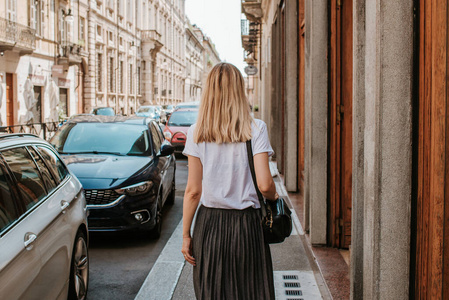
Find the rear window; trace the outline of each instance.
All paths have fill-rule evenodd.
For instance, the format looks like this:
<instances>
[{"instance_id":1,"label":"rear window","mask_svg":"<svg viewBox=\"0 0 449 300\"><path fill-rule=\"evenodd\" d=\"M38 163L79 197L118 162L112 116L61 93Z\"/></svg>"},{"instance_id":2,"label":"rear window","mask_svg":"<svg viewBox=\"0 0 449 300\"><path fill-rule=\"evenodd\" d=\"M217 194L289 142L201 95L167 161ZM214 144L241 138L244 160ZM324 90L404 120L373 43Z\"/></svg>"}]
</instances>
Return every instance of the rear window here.
<instances>
[{"instance_id":1,"label":"rear window","mask_svg":"<svg viewBox=\"0 0 449 300\"><path fill-rule=\"evenodd\" d=\"M58 185L69 173L66 167L59 158L53 151L46 147L42 146L38 146L37 148L39 152L47 163L48 166L54 178L56 181Z\"/></svg>"},{"instance_id":2,"label":"rear window","mask_svg":"<svg viewBox=\"0 0 449 300\"><path fill-rule=\"evenodd\" d=\"M45 186L37 167L27 150L24 148L17 148L3 151L2 154L17 182L17 185L22 197L28 210L46 196Z\"/></svg>"},{"instance_id":3,"label":"rear window","mask_svg":"<svg viewBox=\"0 0 449 300\"><path fill-rule=\"evenodd\" d=\"M18 219L18 214L15 208L14 202L14 198L11 192L10 188L9 183L2 168L0 168L0 232L7 228L11 224Z\"/></svg>"},{"instance_id":4,"label":"rear window","mask_svg":"<svg viewBox=\"0 0 449 300\"><path fill-rule=\"evenodd\" d=\"M198 114L198 111L176 111L171 114L171 115L167 125L170 126L190 126L195 123L196 123Z\"/></svg>"},{"instance_id":5,"label":"rear window","mask_svg":"<svg viewBox=\"0 0 449 300\"><path fill-rule=\"evenodd\" d=\"M69 123L62 128L54 136L51 141L57 151L68 154L91 153L97 154L106 153L120 155L149 155L151 150L148 135L148 128L144 125L140 125L120 123Z\"/></svg>"}]
</instances>

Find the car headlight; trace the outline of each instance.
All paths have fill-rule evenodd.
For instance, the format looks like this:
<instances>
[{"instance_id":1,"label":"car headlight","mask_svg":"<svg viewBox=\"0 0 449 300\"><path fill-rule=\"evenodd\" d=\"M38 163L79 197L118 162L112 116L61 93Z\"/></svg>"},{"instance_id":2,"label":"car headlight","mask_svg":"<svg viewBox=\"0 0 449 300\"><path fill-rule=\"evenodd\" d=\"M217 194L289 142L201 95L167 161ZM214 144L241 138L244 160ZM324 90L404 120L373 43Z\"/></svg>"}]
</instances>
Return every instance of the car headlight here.
<instances>
[{"instance_id":1,"label":"car headlight","mask_svg":"<svg viewBox=\"0 0 449 300\"><path fill-rule=\"evenodd\" d=\"M164 132L164 136L167 140L171 141L169 140L173 137L172 136L171 132L167 131Z\"/></svg>"},{"instance_id":2,"label":"car headlight","mask_svg":"<svg viewBox=\"0 0 449 300\"><path fill-rule=\"evenodd\" d=\"M121 195L126 194L132 196L134 196L144 194L148 192L153 187L154 183L151 181L147 181L125 187L118 189L114 191Z\"/></svg>"}]
</instances>

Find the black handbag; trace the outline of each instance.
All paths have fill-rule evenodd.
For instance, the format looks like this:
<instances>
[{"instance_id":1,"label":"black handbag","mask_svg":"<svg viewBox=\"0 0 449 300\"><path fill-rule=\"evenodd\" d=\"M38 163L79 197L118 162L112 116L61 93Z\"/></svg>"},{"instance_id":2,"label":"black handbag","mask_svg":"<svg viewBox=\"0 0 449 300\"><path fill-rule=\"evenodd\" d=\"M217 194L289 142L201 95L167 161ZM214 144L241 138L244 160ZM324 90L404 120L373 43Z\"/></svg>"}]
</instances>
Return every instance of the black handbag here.
<instances>
[{"instance_id":1,"label":"black handbag","mask_svg":"<svg viewBox=\"0 0 449 300\"><path fill-rule=\"evenodd\" d=\"M290 236L292 229L291 211L286 204L283 198L279 197L276 201L272 201L265 199L258 188L254 166L254 162L251 141L250 139L246 144L249 164L253 181L261 207L262 226L263 228L265 242L270 244L283 242L286 238Z\"/></svg>"}]
</instances>

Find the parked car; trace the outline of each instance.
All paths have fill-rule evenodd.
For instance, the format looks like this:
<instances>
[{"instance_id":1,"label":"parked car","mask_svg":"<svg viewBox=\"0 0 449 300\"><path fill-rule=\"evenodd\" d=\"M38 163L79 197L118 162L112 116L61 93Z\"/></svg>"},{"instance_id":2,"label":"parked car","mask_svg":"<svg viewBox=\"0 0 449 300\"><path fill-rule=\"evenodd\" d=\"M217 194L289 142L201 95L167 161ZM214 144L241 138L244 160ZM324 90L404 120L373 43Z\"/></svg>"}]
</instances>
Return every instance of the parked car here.
<instances>
[{"instance_id":1,"label":"parked car","mask_svg":"<svg viewBox=\"0 0 449 300\"><path fill-rule=\"evenodd\" d=\"M49 143L31 134L7 134L0 137L0 299L85 299L87 294L89 270L87 221L85 199L81 183L69 170L54 148Z\"/></svg>"},{"instance_id":2,"label":"parked car","mask_svg":"<svg viewBox=\"0 0 449 300\"><path fill-rule=\"evenodd\" d=\"M93 108L91 114L96 115L113 116L115 116L116 115L114 109L111 107L96 107L98 108Z\"/></svg>"},{"instance_id":3,"label":"parked car","mask_svg":"<svg viewBox=\"0 0 449 300\"><path fill-rule=\"evenodd\" d=\"M147 117L152 119L158 122L162 119L158 110L155 106L141 106L136 112L136 116L143 117Z\"/></svg>"},{"instance_id":4,"label":"parked car","mask_svg":"<svg viewBox=\"0 0 449 300\"><path fill-rule=\"evenodd\" d=\"M164 204L173 204L175 197L175 158L173 154L173 147L165 140L158 124L149 118L132 116L124 117L93 116L85 117L70 120L60 129L50 141L60 153L70 169L80 180L84 188L89 213L88 222L90 231L119 231L139 229L148 232L154 238L160 237L162 220L162 208Z\"/></svg>"},{"instance_id":5,"label":"parked car","mask_svg":"<svg viewBox=\"0 0 449 300\"><path fill-rule=\"evenodd\" d=\"M164 129L164 136L175 148L175 152L182 152L184 149L186 140L187 132L189 128L192 124L196 123L198 115L198 109L180 109L173 112L168 120Z\"/></svg>"},{"instance_id":6,"label":"parked car","mask_svg":"<svg viewBox=\"0 0 449 300\"><path fill-rule=\"evenodd\" d=\"M174 107L175 109L174 105L164 105L163 108L165 112L166 119L168 119L173 111L174 111Z\"/></svg>"},{"instance_id":7,"label":"parked car","mask_svg":"<svg viewBox=\"0 0 449 300\"><path fill-rule=\"evenodd\" d=\"M200 101L190 101L192 102L187 102L179 103L174 109L174 110L185 109L199 109L199 107Z\"/></svg>"}]
</instances>

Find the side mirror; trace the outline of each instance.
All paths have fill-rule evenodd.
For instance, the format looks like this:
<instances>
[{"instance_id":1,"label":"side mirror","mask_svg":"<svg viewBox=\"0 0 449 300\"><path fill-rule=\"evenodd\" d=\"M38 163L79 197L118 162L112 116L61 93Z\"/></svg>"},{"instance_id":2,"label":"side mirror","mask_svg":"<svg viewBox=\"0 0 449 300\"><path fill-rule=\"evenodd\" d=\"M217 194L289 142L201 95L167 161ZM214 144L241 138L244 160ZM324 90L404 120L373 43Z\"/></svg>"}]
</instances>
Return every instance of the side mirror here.
<instances>
[{"instance_id":1,"label":"side mirror","mask_svg":"<svg viewBox=\"0 0 449 300\"><path fill-rule=\"evenodd\" d=\"M170 155L174 153L174 148L171 144L167 143L163 143L165 144L162 144L161 148L158 154L157 155L158 157L162 156L166 156Z\"/></svg>"}]
</instances>

